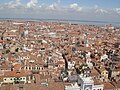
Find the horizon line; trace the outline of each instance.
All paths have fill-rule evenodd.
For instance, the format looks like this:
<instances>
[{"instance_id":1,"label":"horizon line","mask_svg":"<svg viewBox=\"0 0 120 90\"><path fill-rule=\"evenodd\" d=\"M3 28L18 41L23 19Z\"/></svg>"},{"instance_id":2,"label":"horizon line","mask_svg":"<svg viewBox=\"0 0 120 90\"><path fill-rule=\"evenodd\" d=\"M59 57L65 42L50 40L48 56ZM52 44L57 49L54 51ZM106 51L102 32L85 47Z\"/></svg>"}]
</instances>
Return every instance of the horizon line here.
<instances>
[{"instance_id":1,"label":"horizon line","mask_svg":"<svg viewBox=\"0 0 120 90\"><path fill-rule=\"evenodd\" d=\"M120 22L119 21L115 21L101 20L86 20L82 19L84 20L80 19L79 20L73 19L57 19L47 18L49 19L45 18L47 19L43 18L9 18L5 17L7 18L0 18L0 22L2 20L22 20L29 21L34 20L45 21L43 20L48 21L52 20L51 21L53 20L54 21L59 21L59 22L63 21L67 21L78 22L90 22L103 23L114 23L119 24Z\"/></svg>"}]
</instances>

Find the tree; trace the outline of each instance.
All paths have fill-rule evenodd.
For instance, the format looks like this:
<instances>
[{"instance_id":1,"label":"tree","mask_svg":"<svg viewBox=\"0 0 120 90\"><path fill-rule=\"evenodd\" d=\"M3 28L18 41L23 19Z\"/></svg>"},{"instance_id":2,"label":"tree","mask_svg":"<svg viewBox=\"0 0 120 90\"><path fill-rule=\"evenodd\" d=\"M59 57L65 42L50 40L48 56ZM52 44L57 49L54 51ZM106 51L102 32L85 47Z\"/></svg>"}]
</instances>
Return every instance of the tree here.
<instances>
[{"instance_id":1,"label":"tree","mask_svg":"<svg viewBox=\"0 0 120 90\"><path fill-rule=\"evenodd\" d=\"M17 48L16 47L15 52L18 52L19 50L19 48Z\"/></svg>"},{"instance_id":2,"label":"tree","mask_svg":"<svg viewBox=\"0 0 120 90\"><path fill-rule=\"evenodd\" d=\"M79 68L80 72L80 73L84 73L85 69L88 65L86 63L82 63L84 64L81 64Z\"/></svg>"},{"instance_id":3,"label":"tree","mask_svg":"<svg viewBox=\"0 0 120 90\"><path fill-rule=\"evenodd\" d=\"M10 49L6 50L6 54L7 54L11 51L9 50Z\"/></svg>"}]
</instances>

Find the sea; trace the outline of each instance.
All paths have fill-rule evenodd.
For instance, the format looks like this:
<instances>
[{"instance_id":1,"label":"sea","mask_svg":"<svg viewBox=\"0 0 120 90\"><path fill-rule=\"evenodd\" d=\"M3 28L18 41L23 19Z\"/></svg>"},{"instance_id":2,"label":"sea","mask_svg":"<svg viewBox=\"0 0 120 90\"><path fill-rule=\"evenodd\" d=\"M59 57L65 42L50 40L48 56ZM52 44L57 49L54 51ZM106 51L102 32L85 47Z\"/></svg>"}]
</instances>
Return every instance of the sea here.
<instances>
[{"instance_id":1,"label":"sea","mask_svg":"<svg viewBox=\"0 0 120 90\"><path fill-rule=\"evenodd\" d=\"M98 20L100 21L85 20L74 20L60 19L41 19L27 18L0 18L0 20L17 20L30 21L34 21L38 22L42 21L51 22L62 22L74 24L81 24L90 25L101 26L110 25L110 24L115 27L120 27L120 22L106 21L102 21Z\"/></svg>"}]
</instances>

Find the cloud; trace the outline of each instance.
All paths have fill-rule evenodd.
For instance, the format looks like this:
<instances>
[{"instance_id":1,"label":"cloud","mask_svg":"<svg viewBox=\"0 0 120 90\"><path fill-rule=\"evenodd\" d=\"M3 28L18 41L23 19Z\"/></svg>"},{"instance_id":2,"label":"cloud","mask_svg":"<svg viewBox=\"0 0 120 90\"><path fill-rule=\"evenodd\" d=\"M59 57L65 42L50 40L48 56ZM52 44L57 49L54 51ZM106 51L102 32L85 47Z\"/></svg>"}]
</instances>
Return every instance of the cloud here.
<instances>
[{"instance_id":1,"label":"cloud","mask_svg":"<svg viewBox=\"0 0 120 90\"><path fill-rule=\"evenodd\" d=\"M77 19L79 18L91 20L91 19L93 20L97 19L95 20L103 20L101 19L111 20L111 18L113 19L120 20L119 15L120 17L120 8L116 8L110 9L100 7L97 5L95 5L91 7L84 6L80 6L76 3L69 4L68 6L61 5L61 4L57 2L62 1L60 0L59 0L55 3L48 5L44 3L39 5L38 0L30 0L27 4L23 4L22 5L21 0L13 0L15 1L11 1L5 4L0 4L0 17L19 17L17 18L21 17L26 18L26 17L35 18L55 18L62 19L60 18L69 19ZM73 13L70 12L75 12Z\"/></svg>"},{"instance_id":2,"label":"cloud","mask_svg":"<svg viewBox=\"0 0 120 90\"><path fill-rule=\"evenodd\" d=\"M106 10L102 8L97 5L93 5L95 6L92 8L94 12L94 13L99 14L108 14L109 13L108 10Z\"/></svg>"},{"instance_id":3,"label":"cloud","mask_svg":"<svg viewBox=\"0 0 120 90\"><path fill-rule=\"evenodd\" d=\"M96 13L103 14L108 13L108 11L103 9L98 9L94 12Z\"/></svg>"},{"instance_id":4,"label":"cloud","mask_svg":"<svg viewBox=\"0 0 120 90\"><path fill-rule=\"evenodd\" d=\"M48 6L47 9L51 10L55 10L56 8L56 4L52 4Z\"/></svg>"},{"instance_id":5,"label":"cloud","mask_svg":"<svg viewBox=\"0 0 120 90\"><path fill-rule=\"evenodd\" d=\"M30 8L32 8L37 7L38 1L39 0L29 0L31 1L27 3L27 7Z\"/></svg>"},{"instance_id":6,"label":"cloud","mask_svg":"<svg viewBox=\"0 0 120 90\"><path fill-rule=\"evenodd\" d=\"M52 4L47 6L46 9L49 10L55 11L58 10L59 11L61 7L61 6L58 5L61 3L61 0L56 0L58 1Z\"/></svg>"},{"instance_id":7,"label":"cloud","mask_svg":"<svg viewBox=\"0 0 120 90\"><path fill-rule=\"evenodd\" d=\"M70 4L70 7L71 9L79 12L82 11L82 7L81 7L76 3L72 3L74 4Z\"/></svg>"},{"instance_id":8,"label":"cloud","mask_svg":"<svg viewBox=\"0 0 120 90\"><path fill-rule=\"evenodd\" d=\"M55 3L50 5L45 9L50 10L54 10L52 11L56 10L59 10L61 8L58 6L59 5Z\"/></svg>"},{"instance_id":9,"label":"cloud","mask_svg":"<svg viewBox=\"0 0 120 90\"><path fill-rule=\"evenodd\" d=\"M16 0L16 3L19 4L20 4L20 0Z\"/></svg>"},{"instance_id":10,"label":"cloud","mask_svg":"<svg viewBox=\"0 0 120 90\"><path fill-rule=\"evenodd\" d=\"M19 0L15 0L17 1L11 1L5 4L8 8L15 8L21 5L21 1Z\"/></svg>"},{"instance_id":11,"label":"cloud","mask_svg":"<svg viewBox=\"0 0 120 90\"><path fill-rule=\"evenodd\" d=\"M114 8L113 10L118 14L120 15L120 8Z\"/></svg>"}]
</instances>

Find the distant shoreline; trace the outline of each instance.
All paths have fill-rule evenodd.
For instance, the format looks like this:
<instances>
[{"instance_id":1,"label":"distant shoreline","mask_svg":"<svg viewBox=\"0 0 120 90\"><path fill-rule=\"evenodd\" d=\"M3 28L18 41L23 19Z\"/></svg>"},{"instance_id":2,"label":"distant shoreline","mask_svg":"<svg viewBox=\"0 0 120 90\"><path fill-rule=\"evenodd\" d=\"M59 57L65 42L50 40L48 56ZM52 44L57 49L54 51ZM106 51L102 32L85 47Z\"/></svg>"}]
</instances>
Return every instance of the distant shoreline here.
<instances>
[{"instance_id":1,"label":"distant shoreline","mask_svg":"<svg viewBox=\"0 0 120 90\"><path fill-rule=\"evenodd\" d=\"M44 19L30 18L0 18L0 22L2 20L17 20L30 21L37 21L37 22L41 21L54 22L63 22L75 24L84 24L91 25L102 26L112 24L113 26L120 27L120 22L106 21L98 21L92 20L94 21L90 20L76 20L62 19Z\"/></svg>"}]
</instances>

